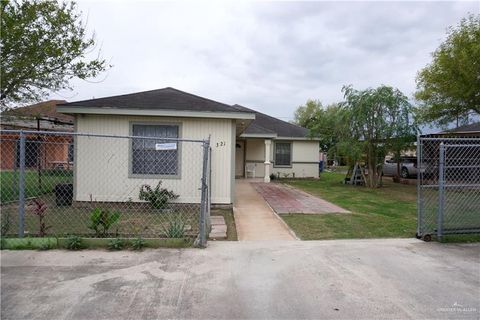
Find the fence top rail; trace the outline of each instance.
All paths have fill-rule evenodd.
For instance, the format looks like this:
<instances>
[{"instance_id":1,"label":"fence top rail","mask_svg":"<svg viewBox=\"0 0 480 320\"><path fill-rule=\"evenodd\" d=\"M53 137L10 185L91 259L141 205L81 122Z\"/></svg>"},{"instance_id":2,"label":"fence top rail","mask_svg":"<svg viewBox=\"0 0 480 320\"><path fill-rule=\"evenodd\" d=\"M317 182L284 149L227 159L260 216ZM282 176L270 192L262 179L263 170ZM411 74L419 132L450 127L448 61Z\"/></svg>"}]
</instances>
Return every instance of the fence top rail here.
<instances>
[{"instance_id":1,"label":"fence top rail","mask_svg":"<svg viewBox=\"0 0 480 320\"><path fill-rule=\"evenodd\" d=\"M1 129L0 134L10 134L14 133L19 134L21 133L26 134L43 134L48 135L71 136L99 137L108 138L118 138L133 139L131 138L138 139L153 140L172 141L192 142L203 143L208 143L210 139L187 139L181 138L147 137L143 136L121 135L116 135L98 134L75 132L46 131L26 130L19 130Z\"/></svg>"},{"instance_id":2,"label":"fence top rail","mask_svg":"<svg viewBox=\"0 0 480 320\"><path fill-rule=\"evenodd\" d=\"M422 141L480 141L480 137L455 137L457 138L449 137L419 137L419 140Z\"/></svg>"},{"instance_id":3,"label":"fence top rail","mask_svg":"<svg viewBox=\"0 0 480 320\"><path fill-rule=\"evenodd\" d=\"M448 147L470 147L468 148L475 147L480 147L480 144L446 144L443 146Z\"/></svg>"}]
</instances>

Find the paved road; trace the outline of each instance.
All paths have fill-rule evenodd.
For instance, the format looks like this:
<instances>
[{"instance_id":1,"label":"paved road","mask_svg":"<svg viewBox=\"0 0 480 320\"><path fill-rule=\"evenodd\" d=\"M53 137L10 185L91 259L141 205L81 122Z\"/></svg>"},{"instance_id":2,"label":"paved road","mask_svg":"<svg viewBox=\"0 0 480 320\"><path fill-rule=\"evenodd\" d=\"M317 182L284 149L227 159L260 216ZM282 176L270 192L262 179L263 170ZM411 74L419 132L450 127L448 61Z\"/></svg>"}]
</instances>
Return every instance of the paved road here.
<instances>
[{"instance_id":1,"label":"paved road","mask_svg":"<svg viewBox=\"0 0 480 320\"><path fill-rule=\"evenodd\" d=\"M461 318L477 319L480 315L480 244L468 245L444 245L407 239L399 240L308 241L212 242L208 249L148 250L140 253L92 251L71 252L61 251L2 251L1 287L2 319L144 319L169 318L219 318L254 319L267 318L324 319Z\"/></svg>"}]
</instances>

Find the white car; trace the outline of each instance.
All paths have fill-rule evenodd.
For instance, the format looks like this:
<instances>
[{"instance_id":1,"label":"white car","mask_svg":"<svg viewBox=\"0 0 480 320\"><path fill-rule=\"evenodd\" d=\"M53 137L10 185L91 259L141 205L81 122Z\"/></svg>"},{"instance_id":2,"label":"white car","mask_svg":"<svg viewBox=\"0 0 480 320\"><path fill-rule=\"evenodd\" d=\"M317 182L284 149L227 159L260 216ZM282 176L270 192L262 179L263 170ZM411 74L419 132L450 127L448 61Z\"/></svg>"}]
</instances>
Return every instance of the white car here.
<instances>
[{"instance_id":1,"label":"white car","mask_svg":"<svg viewBox=\"0 0 480 320\"><path fill-rule=\"evenodd\" d=\"M400 160L400 176L403 178L407 178L411 176L415 176L416 178L417 172L417 158L413 157L402 157ZM397 161L394 159L390 159L384 161L383 168L383 176L395 176L397 173Z\"/></svg>"}]
</instances>

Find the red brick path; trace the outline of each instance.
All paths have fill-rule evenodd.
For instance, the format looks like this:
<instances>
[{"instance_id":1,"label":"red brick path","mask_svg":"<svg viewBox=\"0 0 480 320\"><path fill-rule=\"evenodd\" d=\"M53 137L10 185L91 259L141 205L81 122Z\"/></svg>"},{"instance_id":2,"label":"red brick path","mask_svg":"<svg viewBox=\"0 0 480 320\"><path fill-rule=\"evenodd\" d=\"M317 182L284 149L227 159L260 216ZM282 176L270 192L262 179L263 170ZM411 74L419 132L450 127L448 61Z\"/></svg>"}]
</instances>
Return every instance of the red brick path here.
<instances>
[{"instance_id":1,"label":"red brick path","mask_svg":"<svg viewBox=\"0 0 480 320\"><path fill-rule=\"evenodd\" d=\"M296 213L312 214L335 213L349 213L349 211L322 199L290 186L279 183L261 183L252 183L257 192L259 192L277 214Z\"/></svg>"}]
</instances>

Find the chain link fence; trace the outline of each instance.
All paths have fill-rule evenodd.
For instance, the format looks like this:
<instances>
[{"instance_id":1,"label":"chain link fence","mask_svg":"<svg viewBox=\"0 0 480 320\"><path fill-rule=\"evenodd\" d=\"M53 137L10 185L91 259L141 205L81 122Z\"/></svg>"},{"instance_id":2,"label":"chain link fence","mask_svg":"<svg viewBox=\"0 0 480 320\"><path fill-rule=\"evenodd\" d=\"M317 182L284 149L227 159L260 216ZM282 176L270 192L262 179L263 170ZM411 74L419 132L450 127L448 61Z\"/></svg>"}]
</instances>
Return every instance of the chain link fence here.
<instances>
[{"instance_id":1,"label":"chain link fence","mask_svg":"<svg viewBox=\"0 0 480 320\"><path fill-rule=\"evenodd\" d=\"M433 137L419 137L417 146L419 175L418 180L418 219L417 236L427 241L431 240L432 235L436 235L440 241L443 235L454 234L480 233L480 138L455 138Z\"/></svg>"},{"instance_id":2,"label":"chain link fence","mask_svg":"<svg viewBox=\"0 0 480 320\"><path fill-rule=\"evenodd\" d=\"M200 246L205 246L210 210L210 192L209 183L210 149L208 140L194 140L170 138L171 133L167 127L163 132L154 132L155 138L147 131L145 136L115 136L77 133L1 130L0 188L1 230L3 238L44 237L67 237L73 235L91 238L174 238L197 239Z\"/></svg>"}]
</instances>

